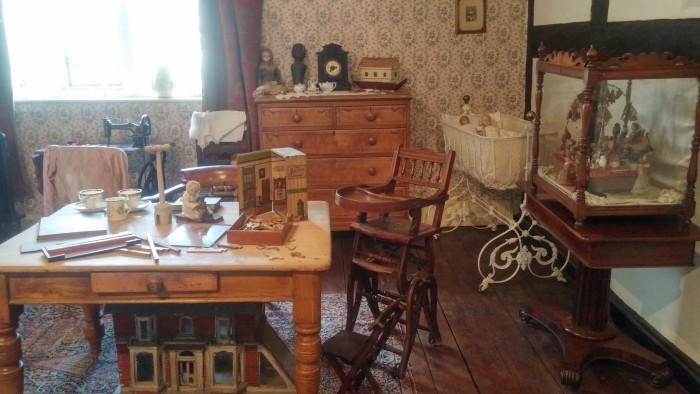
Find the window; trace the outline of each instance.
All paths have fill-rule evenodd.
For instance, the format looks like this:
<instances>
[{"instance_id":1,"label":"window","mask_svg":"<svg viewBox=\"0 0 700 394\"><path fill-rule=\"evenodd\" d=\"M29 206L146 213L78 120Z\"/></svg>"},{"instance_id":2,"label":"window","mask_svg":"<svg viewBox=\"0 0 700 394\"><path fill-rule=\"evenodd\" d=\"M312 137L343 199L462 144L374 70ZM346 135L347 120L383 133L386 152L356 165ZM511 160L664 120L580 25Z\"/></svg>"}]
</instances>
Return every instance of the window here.
<instances>
[{"instance_id":1,"label":"window","mask_svg":"<svg viewBox=\"0 0 700 394\"><path fill-rule=\"evenodd\" d=\"M122 97L155 97L152 85L159 67L164 66L168 69L175 83L175 93L180 96L201 96L201 58L198 7L198 0L99 0L3 0L2 4L11 64L14 95L18 99L76 98L99 99Z\"/></svg>"},{"instance_id":2,"label":"window","mask_svg":"<svg viewBox=\"0 0 700 394\"><path fill-rule=\"evenodd\" d=\"M136 355L136 374L135 378L136 382L153 382L155 379L155 371L154 356L152 353L142 352Z\"/></svg>"},{"instance_id":3,"label":"window","mask_svg":"<svg viewBox=\"0 0 700 394\"><path fill-rule=\"evenodd\" d=\"M208 364L206 368L208 386L214 388L216 392L238 392L245 387L244 378L244 354L243 349L236 346L226 345L214 345L209 347L207 356Z\"/></svg>"},{"instance_id":4,"label":"window","mask_svg":"<svg viewBox=\"0 0 700 394\"><path fill-rule=\"evenodd\" d=\"M162 385L165 374L164 371L163 354L157 346L130 346L131 374L131 386L139 388L135 391L151 391L156 390Z\"/></svg>"},{"instance_id":5,"label":"window","mask_svg":"<svg viewBox=\"0 0 700 394\"><path fill-rule=\"evenodd\" d=\"M193 321L191 317L187 316L184 316L179 319L179 336L193 336L194 334Z\"/></svg>"},{"instance_id":6,"label":"window","mask_svg":"<svg viewBox=\"0 0 700 394\"><path fill-rule=\"evenodd\" d=\"M152 314L148 316L135 316L136 328L136 339L139 341L154 341L156 333L155 324L155 318Z\"/></svg>"},{"instance_id":7,"label":"window","mask_svg":"<svg viewBox=\"0 0 700 394\"><path fill-rule=\"evenodd\" d=\"M216 316L215 320L217 329L216 334L216 338L219 343L228 343L232 337L231 332L232 330L231 321L229 317L220 316Z\"/></svg>"},{"instance_id":8,"label":"window","mask_svg":"<svg viewBox=\"0 0 700 394\"><path fill-rule=\"evenodd\" d=\"M214 380L214 385L233 384L234 382L235 367L234 362L234 352L222 351L214 354L213 358Z\"/></svg>"}]
</instances>

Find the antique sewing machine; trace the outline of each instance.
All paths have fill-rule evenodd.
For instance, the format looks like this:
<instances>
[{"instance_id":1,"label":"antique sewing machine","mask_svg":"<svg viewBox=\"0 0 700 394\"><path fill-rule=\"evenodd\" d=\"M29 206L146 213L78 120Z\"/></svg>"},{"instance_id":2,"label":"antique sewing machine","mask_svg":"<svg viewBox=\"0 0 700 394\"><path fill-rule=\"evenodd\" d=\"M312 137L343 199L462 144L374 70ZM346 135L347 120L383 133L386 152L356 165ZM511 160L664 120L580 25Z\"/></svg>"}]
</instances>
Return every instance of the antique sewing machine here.
<instances>
[{"instance_id":1,"label":"antique sewing machine","mask_svg":"<svg viewBox=\"0 0 700 394\"><path fill-rule=\"evenodd\" d=\"M131 131L131 136L133 140L133 147L138 148L142 148L148 144L148 140L151 133L151 122L148 115L144 114L138 124L134 123L113 123L107 115L103 117L104 134L107 139L107 144L109 147L112 130L126 130Z\"/></svg>"}]
</instances>

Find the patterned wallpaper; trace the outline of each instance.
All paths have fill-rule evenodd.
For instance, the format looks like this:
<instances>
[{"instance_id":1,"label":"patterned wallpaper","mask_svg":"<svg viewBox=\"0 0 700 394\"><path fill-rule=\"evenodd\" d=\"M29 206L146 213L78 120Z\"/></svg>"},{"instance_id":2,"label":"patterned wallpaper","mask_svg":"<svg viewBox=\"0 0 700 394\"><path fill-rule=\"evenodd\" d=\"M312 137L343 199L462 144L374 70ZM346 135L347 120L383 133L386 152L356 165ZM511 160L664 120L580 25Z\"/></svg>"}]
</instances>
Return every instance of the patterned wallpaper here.
<instances>
[{"instance_id":1,"label":"patterned wallpaper","mask_svg":"<svg viewBox=\"0 0 700 394\"><path fill-rule=\"evenodd\" d=\"M292 44L299 42L306 47L307 79L317 79L316 53L329 43L340 44L349 54L349 68L352 75L362 57L397 57L408 80L406 85L413 94L411 113L411 142L413 146L442 150L444 145L440 123L440 114L461 114L462 96L468 93L472 98L471 107L473 112L501 112L520 117L525 111L525 75L527 32L527 0L486 0L486 34L455 34L455 0L266 0L263 11L263 45L272 49L284 81L291 87ZM451 197L447 204L442 225L468 224L489 225L493 223L488 204L508 217L518 210L520 196L513 193L496 193L482 189L477 183L465 188L467 183L462 174L453 174ZM487 206L473 203L472 195L477 195Z\"/></svg>"},{"instance_id":2,"label":"patterned wallpaper","mask_svg":"<svg viewBox=\"0 0 700 394\"><path fill-rule=\"evenodd\" d=\"M263 16L263 45L272 49L284 80L291 84L291 46L298 41L307 48L307 79L317 79L316 53L327 43L338 43L348 52L351 73L364 56L395 57L399 60L414 98L412 102L411 139L413 145L438 149L444 148L439 119L442 113L459 114L464 93L472 96L473 112L499 111L518 116L524 112L524 102L527 13L527 0L487 0L487 33L454 35L455 0L265 0ZM78 140L88 143L104 143L101 118L108 114L115 121L138 121L143 113L151 117L153 127L151 141L155 143L174 142L176 146L168 160L166 177L171 184L178 179L177 169L196 164L194 145L187 135L191 113L201 109L200 101L170 100L109 101L105 102L76 101L16 102L17 132L23 171L34 192L17 202L18 209L30 221L37 220L43 210L31 159L31 151L50 144ZM129 143L124 132L120 141L118 131L114 133L114 143Z\"/></svg>"},{"instance_id":3,"label":"patterned wallpaper","mask_svg":"<svg viewBox=\"0 0 700 394\"><path fill-rule=\"evenodd\" d=\"M107 114L115 123L138 122L143 114L148 114L151 120L152 128L150 142L155 144L168 143L176 144L167 158L166 167L166 182L172 186L179 178L178 169L196 165L196 155L194 142L189 139L188 132L192 112L201 110L201 100L137 100L133 101L40 101L15 102L15 111L20 159L25 178L30 185L31 193L16 204L19 212L24 213L27 221L36 221L43 213L42 197L38 190L31 155L33 151L51 144L59 144L71 141L80 141L86 144L106 144L103 131L102 118ZM117 144L131 144L130 132L113 130L111 142ZM132 172L141 169L143 158L131 156L129 164L132 179L138 175Z\"/></svg>"},{"instance_id":4,"label":"patterned wallpaper","mask_svg":"<svg viewBox=\"0 0 700 394\"><path fill-rule=\"evenodd\" d=\"M306 46L307 79L317 79L316 53L329 43L340 44L349 54L349 67L351 74L363 57L397 57L408 80L407 86L413 92L411 141L413 145L440 149L442 145L439 117L442 113L459 114L462 95L471 94L473 112L487 112L500 111L519 116L524 112L525 67L527 20L527 0L487 0L487 32L483 34L455 34L455 0L266 0L263 11L263 45L272 49L284 81L291 85L292 44L299 42Z\"/></svg>"}]
</instances>

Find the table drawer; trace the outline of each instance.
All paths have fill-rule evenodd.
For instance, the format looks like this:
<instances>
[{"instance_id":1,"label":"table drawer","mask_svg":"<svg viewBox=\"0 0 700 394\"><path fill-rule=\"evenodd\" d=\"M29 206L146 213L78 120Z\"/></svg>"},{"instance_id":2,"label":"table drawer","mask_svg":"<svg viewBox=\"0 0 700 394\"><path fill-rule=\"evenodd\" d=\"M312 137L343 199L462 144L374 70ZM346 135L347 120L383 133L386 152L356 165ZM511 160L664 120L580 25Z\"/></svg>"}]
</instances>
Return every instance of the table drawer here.
<instances>
[{"instance_id":1,"label":"table drawer","mask_svg":"<svg viewBox=\"0 0 700 394\"><path fill-rule=\"evenodd\" d=\"M358 106L336 107L337 125L342 126L357 125L361 126L378 125L399 124L403 125L408 124L408 115L409 111L406 105L392 105L388 106Z\"/></svg>"},{"instance_id":2,"label":"table drawer","mask_svg":"<svg viewBox=\"0 0 700 394\"><path fill-rule=\"evenodd\" d=\"M218 290L218 275L215 273L190 273L186 272L178 273L143 272L113 273L91 273L91 286L94 293L170 293L191 292L214 291Z\"/></svg>"},{"instance_id":3,"label":"table drawer","mask_svg":"<svg viewBox=\"0 0 700 394\"><path fill-rule=\"evenodd\" d=\"M307 179L309 184L343 186L363 183L370 184L379 184L389 179L392 161L393 157L367 157L363 158L312 159L307 159Z\"/></svg>"},{"instance_id":4,"label":"table drawer","mask_svg":"<svg viewBox=\"0 0 700 394\"><path fill-rule=\"evenodd\" d=\"M331 107L264 107L259 109L262 113L260 126L263 131L271 128L288 127L330 127L332 124L332 112Z\"/></svg>"},{"instance_id":5,"label":"table drawer","mask_svg":"<svg viewBox=\"0 0 700 394\"><path fill-rule=\"evenodd\" d=\"M292 147L300 150L309 155L340 153L338 154L353 153L393 152L397 145L405 143L406 130L402 128L396 129L316 131L292 132L262 132L261 149L284 147Z\"/></svg>"}]
</instances>

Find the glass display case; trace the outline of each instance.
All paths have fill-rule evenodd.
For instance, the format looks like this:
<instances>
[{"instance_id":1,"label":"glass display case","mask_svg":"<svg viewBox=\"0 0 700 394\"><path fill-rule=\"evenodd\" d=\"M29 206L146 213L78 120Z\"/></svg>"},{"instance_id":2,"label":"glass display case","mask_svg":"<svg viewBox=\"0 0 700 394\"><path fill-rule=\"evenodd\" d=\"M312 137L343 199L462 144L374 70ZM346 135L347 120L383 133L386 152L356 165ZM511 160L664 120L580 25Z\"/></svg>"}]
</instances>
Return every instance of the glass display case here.
<instances>
[{"instance_id":1,"label":"glass display case","mask_svg":"<svg viewBox=\"0 0 700 394\"><path fill-rule=\"evenodd\" d=\"M694 187L697 175L697 157L700 144L700 114L699 93L700 63L667 53L612 56L592 47L588 50L545 53L544 47L540 46L536 63L535 122L535 137L529 185L531 190L545 193L564 205L574 216L576 226L583 226L587 217L637 215L681 215L686 221L695 214ZM545 127L560 130L555 147L543 146L547 140L540 137L540 129ZM554 154L539 155L554 150Z\"/></svg>"}]
</instances>

